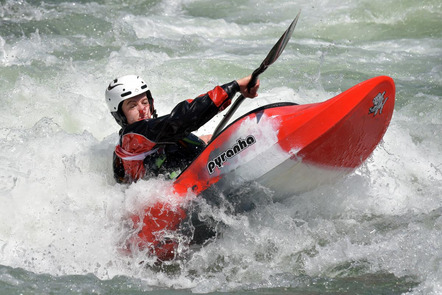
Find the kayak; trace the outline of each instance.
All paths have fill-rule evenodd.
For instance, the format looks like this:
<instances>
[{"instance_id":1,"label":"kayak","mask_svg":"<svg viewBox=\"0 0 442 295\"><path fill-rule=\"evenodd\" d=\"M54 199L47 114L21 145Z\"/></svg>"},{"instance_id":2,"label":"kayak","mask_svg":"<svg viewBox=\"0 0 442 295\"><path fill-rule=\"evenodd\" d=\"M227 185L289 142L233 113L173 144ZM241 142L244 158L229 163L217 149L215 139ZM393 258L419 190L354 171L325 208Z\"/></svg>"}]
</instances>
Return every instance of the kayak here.
<instances>
[{"instance_id":1,"label":"kayak","mask_svg":"<svg viewBox=\"0 0 442 295\"><path fill-rule=\"evenodd\" d=\"M392 78L380 76L361 83L333 98L321 103L298 105L291 103L278 103L259 108L239 118L214 139L192 164L174 181L174 189L182 195L190 188L196 195L217 183L228 184L231 179L255 180L279 193L299 193L315 187L319 184L351 172L366 160L377 146L386 131L392 116L395 97L395 87Z\"/></svg>"},{"instance_id":2,"label":"kayak","mask_svg":"<svg viewBox=\"0 0 442 295\"><path fill-rule=\"evenodd\" d=\"M191 202L210 188L214 188L221 193L251 182L256 182L274 192L274 202L284 197L311 190L322 184L332 182L353 171L358 167L370 156L385 134L392 117L395 100L395 85L393 79L387 76L379 76L358 84L338 95L323 102L300 105L292 103L277 103L258 108L242 116L229 125L213 139L201 153L173 182L173 191L168 202L159 202L144 209L143 214L131 217L137 233L128 240L127 248L147 249L149 254L156 255L159 260L169 260L175 258L179 242L171 238L173 232L179 229L181 223L188 215L186 209Z\"/></svg>"}]
</instances>

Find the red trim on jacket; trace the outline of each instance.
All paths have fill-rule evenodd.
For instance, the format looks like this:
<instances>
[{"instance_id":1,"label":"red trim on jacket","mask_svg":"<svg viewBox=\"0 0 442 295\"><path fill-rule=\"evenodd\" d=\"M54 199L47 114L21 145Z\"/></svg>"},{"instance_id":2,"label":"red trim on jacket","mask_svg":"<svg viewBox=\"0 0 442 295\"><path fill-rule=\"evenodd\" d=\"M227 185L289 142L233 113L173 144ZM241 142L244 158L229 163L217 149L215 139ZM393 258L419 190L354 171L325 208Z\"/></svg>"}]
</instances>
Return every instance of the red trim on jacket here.
<instances>
[{"instance_id":1,"label":"red trim on jacket","mask_svg":"<svg viewBox=\"0 0 442 295\"><path fill-rule=\"evenodd\" d=\"M220 112L226 108L226 107L230 105L231 101L229 98L229 96L223 88L219 86L217 86L212 90L207 93L214 104L218 107Z\"/></svg>"},{"instance_id":2,"label":"red trim on jacket","mask_svg":"<svg viewBox=\"0 0 442 295\"><path fill-rule=\"evenodd\" d=\"M121 158L127 177L128 176L133 180L137 180L141 178L145 175L145 169L143 161L146 155L144 154L152 150L156 143L149 140L142 135L134 133L123 134L121 141L121 145L117 145L115 149L116 155Z\"/></svg>"}]
</instances>

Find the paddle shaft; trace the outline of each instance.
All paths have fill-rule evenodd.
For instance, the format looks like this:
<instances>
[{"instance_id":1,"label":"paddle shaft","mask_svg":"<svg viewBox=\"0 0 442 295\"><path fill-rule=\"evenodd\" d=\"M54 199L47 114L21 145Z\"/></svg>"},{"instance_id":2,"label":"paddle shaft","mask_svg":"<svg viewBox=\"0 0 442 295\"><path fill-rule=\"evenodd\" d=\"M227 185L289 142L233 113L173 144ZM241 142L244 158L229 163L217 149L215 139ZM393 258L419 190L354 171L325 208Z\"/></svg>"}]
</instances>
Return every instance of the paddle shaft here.
<instances>
[{"instance_id":1,"label":"paddle shaft","mask_svg":"<svg viewBox=\"0 0 442 295\"><path fill-rule=\"evenodd\" d=\"M261 64L252 74L252 76L247 86L248 91L255 86L259 75L265 71L269 66L275 62L283 51L290 38L299 18L301 11L300 11L295 18L289 27L270 51L264 60ZM242 94L235 101L226 114L215 130L213 134L212 139L216 137L224 127L228 121L229 121L233 114L238 108L245 98Z\"/></svg>"}]
</instances>

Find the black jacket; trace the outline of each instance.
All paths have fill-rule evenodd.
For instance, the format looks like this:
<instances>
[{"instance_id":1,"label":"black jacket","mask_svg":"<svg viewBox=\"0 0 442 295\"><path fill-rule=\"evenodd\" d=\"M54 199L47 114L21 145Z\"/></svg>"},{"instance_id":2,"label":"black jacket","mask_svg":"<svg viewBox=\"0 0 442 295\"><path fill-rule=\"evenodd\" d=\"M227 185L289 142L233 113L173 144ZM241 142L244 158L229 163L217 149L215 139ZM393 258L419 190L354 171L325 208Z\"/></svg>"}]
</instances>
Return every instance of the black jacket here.
<instances>
[{"instance_id":1,"label":"black jacket","mask_svg":"<svg viewBox=\"0 0 442 295\"><path fill-rule=\"evenodd\" d=\"M196 156L202 151L205 146L204 142L191 133L202 126L231 103L231 100L239 90L239 85L234 81L217 87L193 100L180 102L169 114L158 118L139 121L124 127L120 132L120 142L115 148L113 166L115 179L119 182L128 182L135 181L141 178L156 176L160 174L168 174L172 178L176 177L178 172L189 165Z\"/></svg>"}]
</instances>

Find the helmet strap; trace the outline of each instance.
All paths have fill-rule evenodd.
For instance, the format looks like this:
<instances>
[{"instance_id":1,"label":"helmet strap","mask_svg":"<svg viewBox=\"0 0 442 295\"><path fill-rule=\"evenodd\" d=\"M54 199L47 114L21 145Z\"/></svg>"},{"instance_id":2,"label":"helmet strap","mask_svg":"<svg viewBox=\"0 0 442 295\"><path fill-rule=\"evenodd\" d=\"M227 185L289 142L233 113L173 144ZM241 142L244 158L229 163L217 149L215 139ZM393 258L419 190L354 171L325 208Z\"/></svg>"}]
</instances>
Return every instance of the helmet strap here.
<instances>
[{"instance_id":1,"label":"helmet strap","mask_svg":"<svg viewBox=\"0 0 442 295\"><path fill-rule=\"evenodd\" d=\"M127 124L127 119L123 113L119 111L115 111L117 112L111 112L112 116L114 117L116 121L121 127L125 127Z\"/></svg>"},{"instance_id":2,"label":"helmet strap","mask_svg":"<svg viewBox=\"0 0 442 295\"><path fill-rule=\"evenodd\" d=\"M157 118L158 116L155 108L154 107L154 100L150 91L149 89L146 93L146 97L147 96L150 107L150 112L152 116L152 118Z\"/></svg>"}]
</instances>

